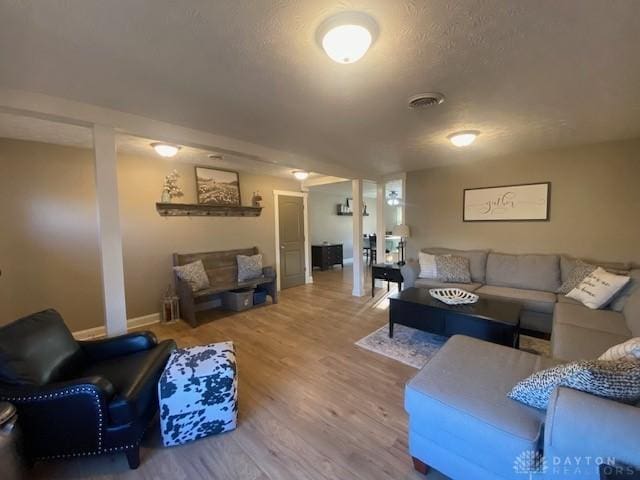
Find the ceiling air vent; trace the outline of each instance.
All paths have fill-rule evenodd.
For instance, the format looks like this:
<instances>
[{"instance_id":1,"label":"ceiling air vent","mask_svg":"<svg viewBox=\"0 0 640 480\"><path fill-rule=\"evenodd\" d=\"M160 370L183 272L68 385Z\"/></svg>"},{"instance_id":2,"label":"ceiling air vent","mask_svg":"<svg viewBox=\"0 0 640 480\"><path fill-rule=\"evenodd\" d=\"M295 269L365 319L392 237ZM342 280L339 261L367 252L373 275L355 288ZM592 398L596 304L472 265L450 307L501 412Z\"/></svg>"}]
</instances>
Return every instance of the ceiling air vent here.
<instances>
[{"instance_id":1,"label":"ceiling air vent","mask_svg":"<svg viewBox=\"0 0 640 480\"><path fill-rule=\"evenodd\" d=\"M429 93L422 93L414 95L409 98L408 102L409 108L414 109L419 109L440 104L444 102L445 98L443 94L435 92L431 92Z\"/></svg>"}]
</instances>

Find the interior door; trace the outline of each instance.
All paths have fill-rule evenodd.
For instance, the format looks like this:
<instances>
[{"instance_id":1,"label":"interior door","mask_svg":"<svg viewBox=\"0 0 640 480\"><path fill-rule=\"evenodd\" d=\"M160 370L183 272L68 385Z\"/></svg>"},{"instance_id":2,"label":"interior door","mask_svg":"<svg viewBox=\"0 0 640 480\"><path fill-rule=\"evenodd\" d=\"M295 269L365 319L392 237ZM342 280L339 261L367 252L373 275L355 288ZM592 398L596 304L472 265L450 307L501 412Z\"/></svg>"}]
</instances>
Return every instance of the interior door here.
<instances>
[{"instance_id":1,"label":"interior door","mask_svg":"<svg viewBox=\"0 0 640 480\"><path fill-rule=\"evenodd\" d=\"M279 195L278 200L279 221L280 261L280 284L283 289L305 284L304 218L303 197Z\"/></svg>"}]
</instances>

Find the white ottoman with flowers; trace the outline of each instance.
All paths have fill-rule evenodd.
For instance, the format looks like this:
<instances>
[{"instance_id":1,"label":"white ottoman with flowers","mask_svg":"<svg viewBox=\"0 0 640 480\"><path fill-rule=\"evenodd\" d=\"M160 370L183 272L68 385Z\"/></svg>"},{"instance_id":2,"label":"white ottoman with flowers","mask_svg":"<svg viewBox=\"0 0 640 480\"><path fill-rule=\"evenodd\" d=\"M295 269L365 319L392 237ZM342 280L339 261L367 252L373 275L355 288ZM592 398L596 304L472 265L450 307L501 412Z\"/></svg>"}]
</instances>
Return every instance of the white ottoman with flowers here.
<instances>
[{"instance_id":1,"label":"white ottoman with flowers","mask_svg":"<svg viewBox=\"0 0 640 480\"><path fill-rule=\"evenodd\" d=\"M237 411L237 385L235 351L232 341L174 350L159 381L158 387L160 411L161 432L165 446L178 445L207 436L232 430L236 427Z\"/></svg>"}]
</instances>

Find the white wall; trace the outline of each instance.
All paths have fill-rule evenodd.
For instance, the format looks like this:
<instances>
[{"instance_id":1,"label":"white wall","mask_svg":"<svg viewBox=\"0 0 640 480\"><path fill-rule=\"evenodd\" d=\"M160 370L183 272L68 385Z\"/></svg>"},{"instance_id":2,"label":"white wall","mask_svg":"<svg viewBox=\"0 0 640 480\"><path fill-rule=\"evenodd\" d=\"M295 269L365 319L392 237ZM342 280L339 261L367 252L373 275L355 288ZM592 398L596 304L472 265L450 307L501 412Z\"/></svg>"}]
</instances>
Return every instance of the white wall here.
<instances>
[{"instance_id":1,"label":"white wall","mask_svg":"<svg viewBox=\"0 0 640 480\"><path fill-rule=\"evenodd\" d=\"M352 216L337 216L337 204L345 202L345 196L311 190L309 194L308 204L310 237L312 245L326 242L343 244L343 255L345 259L353 258L352 225ZM374 198L364 198L367 207L367 211L370 215L363 218L363 233L368 234L375 233L376 223L376 203Z\"/></svg>"}]
</instances>

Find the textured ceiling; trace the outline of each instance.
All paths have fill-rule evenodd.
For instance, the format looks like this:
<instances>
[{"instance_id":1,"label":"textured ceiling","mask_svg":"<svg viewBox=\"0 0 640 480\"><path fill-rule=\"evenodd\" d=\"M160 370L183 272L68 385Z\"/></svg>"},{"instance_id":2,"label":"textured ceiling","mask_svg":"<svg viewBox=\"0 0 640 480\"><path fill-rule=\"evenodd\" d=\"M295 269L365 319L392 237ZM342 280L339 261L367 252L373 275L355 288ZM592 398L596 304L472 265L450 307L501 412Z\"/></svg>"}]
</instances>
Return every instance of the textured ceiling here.
<instances>
[{"instance_id":1,"label":"textured ceiling","mask_svg":"<svg viewBox=\"0 0 640 480\"><path fill-rule=\"evenodd\" d=\"M172 0L0 0L0 85L67 98L237 138L333 163L353 165L378 174L474 160L498 154L640 136L640 0L538 0L534 1L490 0L345 0L339 1L293 0L250 1ZM315 29L327 16L342 10L366 11L377 20L381 33L369 53L356 64L342 65L330 61L314 41ZM407 110L406 97L421 91L442 91L448 99L443 105L422 111ZM472 128L483 132L471 149L455 150L444 137L452 131Z\"/></svg>"}]
</instances>

